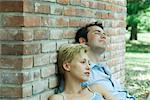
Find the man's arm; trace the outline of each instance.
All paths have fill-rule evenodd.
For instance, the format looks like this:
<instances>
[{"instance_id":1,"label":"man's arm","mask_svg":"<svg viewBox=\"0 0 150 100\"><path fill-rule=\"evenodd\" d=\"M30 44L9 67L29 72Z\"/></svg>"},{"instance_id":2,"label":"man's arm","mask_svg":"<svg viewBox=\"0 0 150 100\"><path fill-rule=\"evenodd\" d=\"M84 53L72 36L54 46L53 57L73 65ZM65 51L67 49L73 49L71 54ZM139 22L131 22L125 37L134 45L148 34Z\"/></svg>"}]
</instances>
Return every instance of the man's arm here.
<instances>
[{"instance_id":1,"label":"man's arm","mask_svg":"<svg viewBox=\"0 0 150 100\"><path fill-rule=\"evenodd\" d=\"M99 93L103 96L105 96L103 97L107 100L119 100L117 98L112 95L109 91L100 85L98 84L93 84L89 86L92 90Z\"/></svg>"}]
</instances>

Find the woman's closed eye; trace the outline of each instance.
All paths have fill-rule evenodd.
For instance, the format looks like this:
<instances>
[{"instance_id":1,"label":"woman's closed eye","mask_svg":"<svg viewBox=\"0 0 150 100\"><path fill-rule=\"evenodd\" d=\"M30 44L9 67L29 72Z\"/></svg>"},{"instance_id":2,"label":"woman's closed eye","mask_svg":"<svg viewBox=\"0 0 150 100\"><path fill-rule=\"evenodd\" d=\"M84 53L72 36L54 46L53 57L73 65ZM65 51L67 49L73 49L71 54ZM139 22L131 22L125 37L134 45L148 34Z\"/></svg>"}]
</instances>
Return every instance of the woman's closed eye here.
<instances>
[{"instance_id":1,"label":"woman's closed eye","mask_svg":"<svg viewBox=\"0 0 150 100\"><path fill-rule=\"evenodd\" d=\"M87 62L84 60L82 60L81 63L83 63L83 64Z\"/></svg>"},{"instance_id":2,"label":"woman's closed eye","mask_svg":"<svg viewBox=\"0 0 150 100\"><path fill-rule=\"evenodd\" d=\"M88 64L91 65L90 61L88 59Z\"/></svg>"}]
</instances>

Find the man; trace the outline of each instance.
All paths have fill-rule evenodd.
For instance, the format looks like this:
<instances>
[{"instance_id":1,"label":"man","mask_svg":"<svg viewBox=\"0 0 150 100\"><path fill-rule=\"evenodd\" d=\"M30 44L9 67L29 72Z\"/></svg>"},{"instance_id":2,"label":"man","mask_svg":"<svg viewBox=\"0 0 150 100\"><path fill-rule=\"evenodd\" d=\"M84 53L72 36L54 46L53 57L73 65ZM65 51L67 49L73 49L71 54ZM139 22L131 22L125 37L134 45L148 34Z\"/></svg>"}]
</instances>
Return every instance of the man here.
<instances>
[{"instance_id":1,"label":"man","mask_svg":"<svg viewBox=\"0 0 150 100\"><path fill-rule=\"evenodd\" d=\"M107 92L111 93L111 94L114 98L115 96L117 100L135 100L135 97L129 96L127 92L128 91L125 91L117 81L112 78L112 75L108 67L105 65L100 64L98 58L99 60L99 54L101 54L105 51L107 44L107 38L103 30L103 27L101 23L96 22L89 24L83 27L78 30L75 37L75 41L78 43L85 44L89 47L88 54L89 57L91 61L91 72L90 79L87 81L81 84L83 86L89 86L96 91L101 91L101 89L105 90L107 91L101 94L106 98L108 93Z\"/></svg>"}]
</instances>

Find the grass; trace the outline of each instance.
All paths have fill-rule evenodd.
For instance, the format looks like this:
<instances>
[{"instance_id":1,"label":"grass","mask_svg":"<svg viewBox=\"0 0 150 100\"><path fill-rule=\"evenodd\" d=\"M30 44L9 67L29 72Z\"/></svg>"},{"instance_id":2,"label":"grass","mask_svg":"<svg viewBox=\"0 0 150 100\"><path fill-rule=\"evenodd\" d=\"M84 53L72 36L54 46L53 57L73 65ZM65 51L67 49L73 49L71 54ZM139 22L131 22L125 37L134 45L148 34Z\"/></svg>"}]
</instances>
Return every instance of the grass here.
<instances>
[{"instance_id":1,"label":"grass","mask_svg":"<svg viewBox=\"0 0 150 100\"><path fill-rule=\"evenodd\" d=\"M142 39L138 39L141 41L127 41L126 44L126 53L125 55L126 59L125 64L126 66L125 71L126 69L125 80L125 86L131 95L135 95L137 98L137 100L146 100L147 97L150 92L150 40L147 39L148 34L141 34L146 36L143 38L144 36L138 37L140 38L142 37Z\"/></svg>"}]
</instances>

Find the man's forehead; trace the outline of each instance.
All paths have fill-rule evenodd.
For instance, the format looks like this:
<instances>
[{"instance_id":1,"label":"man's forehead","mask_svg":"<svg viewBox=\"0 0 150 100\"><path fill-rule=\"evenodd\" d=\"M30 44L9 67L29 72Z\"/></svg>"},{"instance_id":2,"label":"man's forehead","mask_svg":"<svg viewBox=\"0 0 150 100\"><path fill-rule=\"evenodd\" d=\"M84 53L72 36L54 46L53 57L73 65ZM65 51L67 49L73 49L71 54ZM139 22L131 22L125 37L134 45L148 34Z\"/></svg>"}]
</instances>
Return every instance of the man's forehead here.
<instances>
[{"instance_id":1,"label":"man's forehead","mask_svg":"<svg viewBox=\"0 0 150 100\"><path fill-rule=\"evenodd\" d=\"M97 31L95 30L99 31L97 30L102 31L104 30L100 27L98 26L97 26L92 26L87 29L90 31Z\"/></svg>"}]
</instances>

